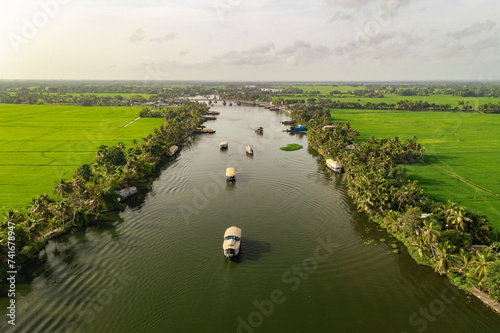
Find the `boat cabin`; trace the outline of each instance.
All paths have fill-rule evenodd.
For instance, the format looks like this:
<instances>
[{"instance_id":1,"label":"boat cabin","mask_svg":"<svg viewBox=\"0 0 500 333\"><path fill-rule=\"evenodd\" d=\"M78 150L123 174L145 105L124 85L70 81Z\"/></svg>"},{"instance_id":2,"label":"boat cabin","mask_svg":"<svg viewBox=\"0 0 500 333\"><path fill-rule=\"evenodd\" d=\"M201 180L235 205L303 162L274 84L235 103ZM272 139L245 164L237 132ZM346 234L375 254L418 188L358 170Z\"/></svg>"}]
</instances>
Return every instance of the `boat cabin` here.
<instances>
[{"instance_id":1,"label":"boat cabin","mask_svg":"<svg viewBox=\"0 0 500 333\"><path fill-rule=\"evenodd\" d=\"M233 259L239 253L241 240L241 229L235 226L231 226L225 231L223 245L224 255L229 259Z\"/></svg>"},{"instance_id":2,"label":"boat cabin","mask_svg":"<svg viewBox=\"0 0 500 333\"><path fill-rule=\"evenodd\" d=\"M228 167L226 170L226 180L231 182L234 181L235 181L235 177L236 173L235 172L235 168L233 167Z\"/></svg>"},{"instance_id":3,"label":"boat cabin","mask_svg":"<svg viewBox=\"0 0 500 333\"><path fill-rule=\"evenodd\" d=\"M343 167L341 163L339 161L331 159L327 159L326 162L327 167L331 169L332 171L340 173L342 172Z\"/></svg>"}]
</instances>

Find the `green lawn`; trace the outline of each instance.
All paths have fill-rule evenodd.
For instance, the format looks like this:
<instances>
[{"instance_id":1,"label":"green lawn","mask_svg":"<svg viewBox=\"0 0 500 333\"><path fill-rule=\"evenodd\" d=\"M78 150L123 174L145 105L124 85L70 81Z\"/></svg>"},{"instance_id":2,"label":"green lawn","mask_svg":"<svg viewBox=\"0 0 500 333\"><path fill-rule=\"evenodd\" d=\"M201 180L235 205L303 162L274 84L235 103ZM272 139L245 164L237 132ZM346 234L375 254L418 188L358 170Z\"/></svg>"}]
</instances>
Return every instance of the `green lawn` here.
<instances>
[{"instance_id":1,"label":"green lawn","mask_svg":"<svg viewBox=\"0 0 500 333\"><path fill-rule=\"evenodd\" d=\"M58 179L70 177L78 166L92 161L99 145L113 145L122 142L127 145L134 139L139 139L152 132L155 127L159 127L164 120L157 118L142 118L125 127L124 125L136 119L141 108L60 106L14 105L0 104L1 123L0 128L0 214L10 208L24 207L30 203L32 198L44 193L52 193Z\"/></svg>"},{"instance_id":2,"label":"green lawn","mask_svg":"<svg viewBox=\"0 0 500 333\"><path fill-rule=\"evenodd\" d=\"M360 131L362 140L371 137L384 138L397 136L402 139L409 138L415 135L426 148L426 154L425 161L445 170L496 194L500 194L500 131L500 115L464 113L436 112L372 111L362 110L332 110L332 120L342 122L349 121L352 127ZM451 176L429 164L405 166L410 178L418 180L424 190L434 198L441 201L451 200L459 203L474 211L481 212L488 216L495 226L500 230L500 198L477 189L470 185Z\"/></svg>"}]
</instances>

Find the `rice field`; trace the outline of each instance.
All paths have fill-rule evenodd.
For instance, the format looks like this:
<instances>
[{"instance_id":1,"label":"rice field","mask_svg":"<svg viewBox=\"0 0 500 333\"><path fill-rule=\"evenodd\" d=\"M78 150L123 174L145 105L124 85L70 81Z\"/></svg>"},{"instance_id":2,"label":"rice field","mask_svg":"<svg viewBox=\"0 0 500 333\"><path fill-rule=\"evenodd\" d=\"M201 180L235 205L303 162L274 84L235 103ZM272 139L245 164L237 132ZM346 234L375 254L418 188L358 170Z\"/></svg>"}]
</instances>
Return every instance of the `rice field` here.
<instances>
[{"instance_id":1,"label":"rice field","mask_svg":"<svg viewBox=\"0 0 500 333\"><path fill-rule=\"evenodd\" d=\"M56 181L62 178L70 178L78 166L92 161L99 146L103 144L110 146L122 141L126 146L134 139L140 139L150 133L164 121L160 118L142 118L135 121L141 108L109 107L50 106L42 105L10 105L0 104L0 214L8 209L24 207L30 203L32 198L44 193L53 193Z\"/></svg>"},{"instance_id":2,"label":"rice field","mask_svg":"<svg viewBox=\"0 0 500 333\"><path fill-rule=\"evenodd\" d=\"M405 165L410 179L418 180L422 188L434 199L445 202L449 200L459 203L473 211L485 213L496 228L500 230L500 172L500 115L486 114L440 112L372 111L363 110L332 110L332 120L342 122L349 121L352 127L358 129L361 134L361 138L365 140L372 136L383 138L398 136L402 139L410 138L415 135L426 149L425 161L429 164ZM490 194L444 172L446 171L495 194Z\"/></svg>"},{"instance_id":3,"label":"rice field","mask_svg":"<svg viewBox=\"0 0 500 333\"><path fill-rule=\"evenodd\" d=\"M426 101L432 104L433 103L443 105L448 104L453 108L457 107L462 108L462 106L458 105L459 101L468 102L473 109L477 109L481 105L491 103L496 103L500 102L500 98L490 97L460 97L448 95L444 95L416 96L402 96L395 94L387 94L382 98L347 97L330 96L324 95L326 93L322 93L322 96L315 96L312 98L329 98L332 100L336 100L347 103L349 102L358 103L364 105L369 102L372 103L377 103L396 104L399 100L420 101ZM276 96L285 100L300 99L306 100L312 97L302 94L297 94L293 96ZM334 88L329 89L334 91Z\"/></svg>"}]
</instances>

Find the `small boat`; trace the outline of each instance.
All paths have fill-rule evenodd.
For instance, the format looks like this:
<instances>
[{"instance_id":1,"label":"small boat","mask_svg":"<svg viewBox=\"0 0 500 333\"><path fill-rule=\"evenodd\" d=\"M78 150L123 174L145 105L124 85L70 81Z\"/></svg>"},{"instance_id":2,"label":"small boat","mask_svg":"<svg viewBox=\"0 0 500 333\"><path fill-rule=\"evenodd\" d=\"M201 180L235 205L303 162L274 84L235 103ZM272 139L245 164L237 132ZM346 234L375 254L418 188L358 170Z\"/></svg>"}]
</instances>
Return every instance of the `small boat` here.
<instances>
[{"instance_id":1,"label":"small boat","mask_svg":"<svg viewBox=\"0 0 500 333\"><path fill-rule=\"evenodd\" d=\"M253 155L254 151L253 152L253 147L249 145L248 145L244 148L246 149L246 153L252 155Z\"/></svg>"},{"instance_id":2,"label":"small boat","mask_svg":"<svg viewBox=\"0 0 500 333\"><path fill-rule=\"evenodd\" d=\"M224 238L223 246L224 254L228 259L233 259L239 253L241 240L241 229L235 226L231 226L225 231Z\"/></svg>"},{"instance_id":3,"label":"small boat","mask_svg":"<svg viewBox=\"0 0 500 333\"><path fill-rule=\"evenodd\" d=\"M207 133L211 134L216 132L215 130L206 128L198 128L193 132L198 133Z\"/></svg>"},{"instance_id":4,"label":"small boat","mask_svg":"<svg viewBox=\"0 0 500 333\"><path fill-rule=\"evenodd\" d=\"M170 147L168 153L166 154L170 157L172 157L178 150L178 146L174 145Z\"/></svg>"},{"instance_id":5,"label":"small boat","mask_svg":"<svg viewBox=\"0 0 500 333\"><path fill-rule=\"evenodd\" d=\"M263 128L262 126L258 126L256 127L255 128L255 132L258 133L263 133Z\"/></svg>"},{"instance_id":6,"label":"small boat","mask_svg":"<svg viewBox=\"0 0 500 333\"><path fill-rule=\"evenodd\" d=\"M228 147L228 142L226 141L222 141L219 145L220 149L227 149Z\"/></svg>"},{"instance_id":7,"label":"small boat","mask_svg":"<svg viewBox=\"0 0 500 333\"><path fill-rule=\"evenodd\" d=\"M231 182L234 181L235 181L235 175L236 177L235 168L233 167L228 167L226 170L226 180Z\"/></svg>"},{"instance_id":8,"label":"small boat","mask_svg":"<svg viewBox=\"0 0 500 333\"><path fill-rule=\"evenodd\" d=\"M137 187L133 186L131 187L130 187L119 190L113 191L119 196L118 201L120 201L125 200L134 195L137 194Z\"/></svg>"},{"instance_id":9,"label":"small boat","mask_svg":"<svg viewBox=\"0 0 500 333\"><path fill-rule=\"evenodd\" d=\"M331 159L327 159L326 162L327 167L331 169L332 171L340 173L342 172L343 167L341 163L339 161Z\"/></svg>"}]
</instances>

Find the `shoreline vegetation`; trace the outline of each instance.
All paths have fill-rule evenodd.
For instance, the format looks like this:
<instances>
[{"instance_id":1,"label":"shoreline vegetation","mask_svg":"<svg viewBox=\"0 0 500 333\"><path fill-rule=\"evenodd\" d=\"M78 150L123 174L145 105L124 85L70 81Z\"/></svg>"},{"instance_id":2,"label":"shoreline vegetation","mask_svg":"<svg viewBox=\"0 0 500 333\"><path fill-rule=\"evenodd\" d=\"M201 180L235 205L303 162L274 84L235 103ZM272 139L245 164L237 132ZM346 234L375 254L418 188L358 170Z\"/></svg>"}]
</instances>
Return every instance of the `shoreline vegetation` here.
<instances>
[{"instance_id":1,"label":"shoreline vegetation","mask_svg":"<svg viewBox=\"0 0 500 333\"><path fill-rule=\"evenodd\" d=\"M81 164L75 171L71 179L59 179L54 190L55 198L48 194L43 194L33 199L30 207L20 210L9 210L1 223L0 240L0 282L6 277L8 259L15 259L16 265L20 265L37 254L51 237L64 233L76 227L86 226L103 219L102 213L111 210L123 209L125 205L120 202L120 196L114 191L135 185L142 179L151 175L168 155L170 147L183 141L203 122L202 115L207 113L208 105L185 100L181 106L165 108L163 115L165 122L152 133L143 138L141 142L133 141L130 147L126 147L123 143L110 147L103 145L99 147L92 164ZM9 230L15 235L15 256L8 250Z\"/></svg>"},{"instance_id":2,"label":"shoreline vegetation","mask_svg":"<svg viewBox=\"0 0 500 333\"><path fill-rule=\"evenodd\" d=\"M499 235L489 224L486 216L468 211L466 208L452 202L442 203L431 200L418 185L418 181L410 181L405 176L404 164L422 163L425 151L424 147L418 143L416 136L403 142L399 138L379 139L372 137L365 143L356 138L361 134L346 122L342 127L338 122L331 125L330 111L319 106L310 106L298 105L291 113L293 119L308 126L308 144L324 158L335 158L341 160L346 173L348 193L353 200L358 210L367 214L371 220L377 223L406 246L410 254L418 264L430 266L440 275L446 275L452 284L465 291L473 294L500 314L500 308L497 303L500 299L500 258L498 254L500 248ZM347 145L355 149L346 150Z\"/></svg>"}]
</instances>

